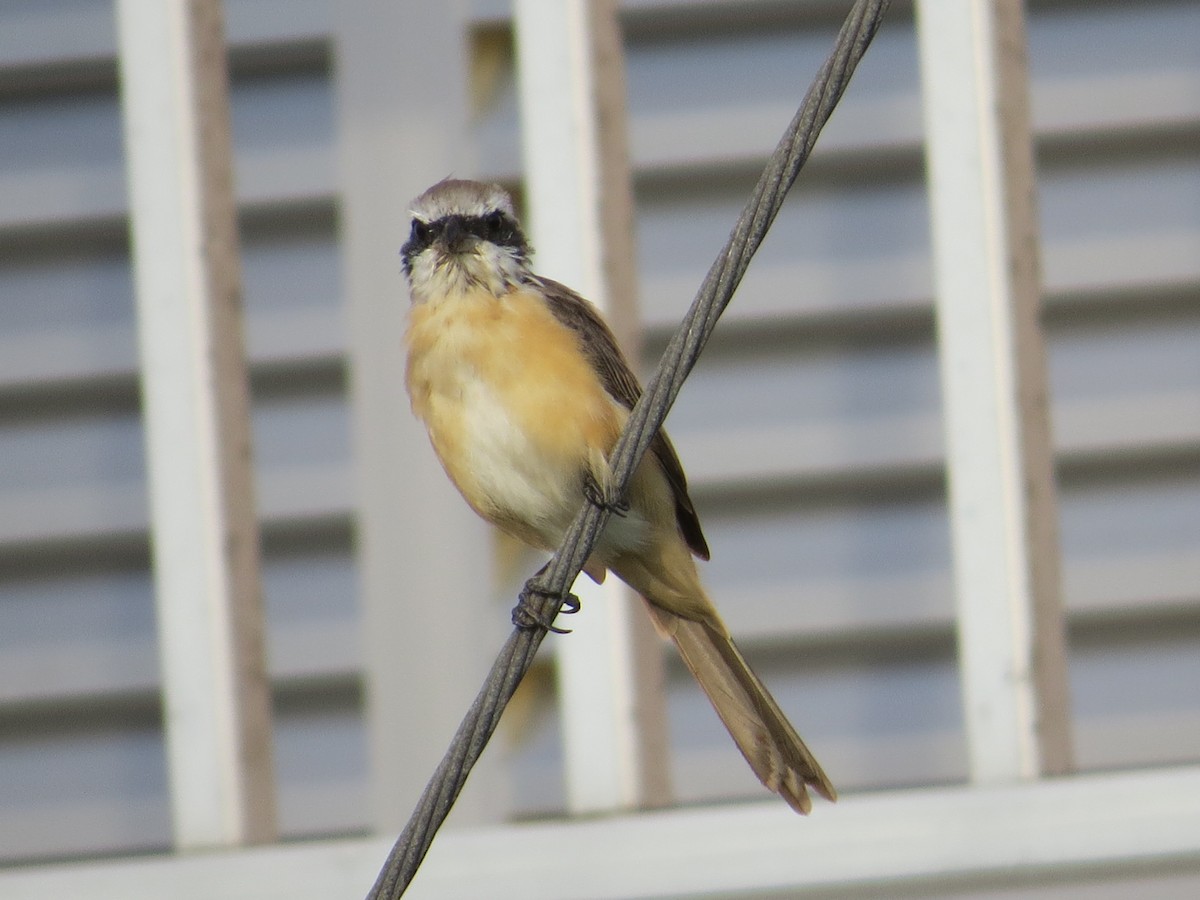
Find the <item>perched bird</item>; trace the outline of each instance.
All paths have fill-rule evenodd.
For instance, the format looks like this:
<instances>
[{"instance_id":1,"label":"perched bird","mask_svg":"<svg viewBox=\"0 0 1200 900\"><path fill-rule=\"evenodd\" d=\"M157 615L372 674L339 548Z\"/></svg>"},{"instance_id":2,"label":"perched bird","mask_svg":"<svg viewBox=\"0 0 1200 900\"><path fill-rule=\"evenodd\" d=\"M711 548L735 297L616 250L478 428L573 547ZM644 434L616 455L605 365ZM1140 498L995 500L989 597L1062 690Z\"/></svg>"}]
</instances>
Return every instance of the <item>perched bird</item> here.
<instances>
[{"instance_id":1,"label":"perched bird","mask_svg":"<svg viewBox=\"0 0 1200 900\"><path fill-rule=\"evenodd\" d=\"M530 266L531 249L516 217L510 196L498 186L447 178L413 200L411 234L401 251L412 300L407 346L406 384L414 413L422 420L444 469L473 510L501 530L540 550L555 550L586 497L608 496L608 457L642 389L614 337L592 305L565 286L534 274ZM659 433L633 476L624 499L627 509L609 519L584 570L599 583L609 569L641 595L659 631L670 637L759 779L802 814L812 809L807 786L831 801L837 796L830 781L760 680L748 666L700 583L693 555L708 560L709 553L678 456L665 433Z\"/></svg>"}]
</instances>

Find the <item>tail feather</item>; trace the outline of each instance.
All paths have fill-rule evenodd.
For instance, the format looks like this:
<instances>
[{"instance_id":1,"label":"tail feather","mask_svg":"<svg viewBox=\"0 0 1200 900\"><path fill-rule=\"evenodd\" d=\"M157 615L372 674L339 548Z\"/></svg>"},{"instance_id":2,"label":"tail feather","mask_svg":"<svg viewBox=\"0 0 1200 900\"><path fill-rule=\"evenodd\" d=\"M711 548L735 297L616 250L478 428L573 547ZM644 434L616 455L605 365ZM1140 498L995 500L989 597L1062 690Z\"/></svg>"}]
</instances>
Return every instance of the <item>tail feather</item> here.
<instances>
[{"instance_id":1,"label":"tail feather","mask_svg":"<svg viewBox=\"0 0 1200 900\"><path fill-rule=\"evenodd\" d=\"M760 780L768 789L781 795L794 810L805 815L812 809L807 787L831 801L836 801L836 791L826 775L764 685L752 671L731 639L716 624L682 618L649 603L648 607L659 628L675 642L685 664L706 694L745 758Z\"/></svg>"}]
</instances>

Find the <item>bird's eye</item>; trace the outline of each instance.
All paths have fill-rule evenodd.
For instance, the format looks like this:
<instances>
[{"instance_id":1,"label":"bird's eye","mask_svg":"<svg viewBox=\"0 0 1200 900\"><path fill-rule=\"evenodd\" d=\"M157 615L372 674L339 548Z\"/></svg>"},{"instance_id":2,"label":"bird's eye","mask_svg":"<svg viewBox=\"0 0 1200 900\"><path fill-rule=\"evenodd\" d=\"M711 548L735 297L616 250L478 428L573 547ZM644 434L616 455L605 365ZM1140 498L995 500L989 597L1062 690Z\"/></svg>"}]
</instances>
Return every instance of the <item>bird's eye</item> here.
<instances>
[{"instance_id":1,"label":"bird's eye","mask_svg":"<svg viewBox=\"0 0 1200 900\"><path fill-rule=\"evenodd\" d=\"M486 232L486 237L491 240L496 241L503 238L507 232L507 224L506 217L502 211L498 210L493 210L484 217L484 224Z\"/></svg>"},{"instance_id":2,"label":"bird's eye","mask_svg":"<svg viewBox=\"0 0 1200 900\"><path fill-rule=\"evenodd\" d=\"M432 229L429 223L414 218L412 223L411 240L414 244L423 245L428 244L432 237Z\"/></svg>"}]
</instances>

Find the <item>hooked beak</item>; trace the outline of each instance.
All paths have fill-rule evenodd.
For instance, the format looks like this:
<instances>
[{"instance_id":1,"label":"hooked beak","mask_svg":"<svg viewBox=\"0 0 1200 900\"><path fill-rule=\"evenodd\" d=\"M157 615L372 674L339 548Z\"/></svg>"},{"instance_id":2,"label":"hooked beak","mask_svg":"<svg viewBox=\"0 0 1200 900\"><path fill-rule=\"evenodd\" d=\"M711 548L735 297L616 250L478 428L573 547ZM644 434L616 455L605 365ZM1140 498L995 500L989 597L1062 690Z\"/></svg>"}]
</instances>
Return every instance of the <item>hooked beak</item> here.
<instances>
[{"instance_id":1,"label":"hooked beak","mask_svg":"<svg viewBox=\"0 0 1200 900\"><path fill-rule=\"evenodd\" d=\"M450 253L463 253L472 248L476 237L467 231L460 216L450 216L445 221L441 232L438 237L438 242Z\"/></svg>"}]
</instances>

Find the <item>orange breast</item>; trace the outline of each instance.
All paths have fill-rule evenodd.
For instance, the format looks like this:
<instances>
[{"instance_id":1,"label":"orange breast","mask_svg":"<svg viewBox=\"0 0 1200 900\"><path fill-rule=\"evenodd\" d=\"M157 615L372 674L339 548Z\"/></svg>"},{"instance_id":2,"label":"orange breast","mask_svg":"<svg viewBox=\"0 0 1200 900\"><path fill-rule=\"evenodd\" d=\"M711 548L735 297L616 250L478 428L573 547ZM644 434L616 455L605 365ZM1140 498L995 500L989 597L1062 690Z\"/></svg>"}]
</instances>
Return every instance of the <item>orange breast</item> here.
<instances>
[{"instance_id":1,"label":"orange breast","mask_svg":"<svg viewBox=\"0 0 1200 900\"><path fill-rule=\"evenodd\" d=\"M518 291L498 299L485 292L472 292L414 306L408 336L407 385L415 413L423 420L445 469L473 508L498 524L519 521L543 537L540 543L553 543L579 506L579 480L588 465L607 456L618 435L623 417L586 359L573 332L558 322L535 294Z\"/></svg>"}]
</instances>

